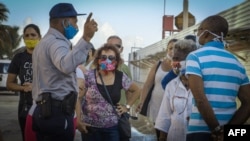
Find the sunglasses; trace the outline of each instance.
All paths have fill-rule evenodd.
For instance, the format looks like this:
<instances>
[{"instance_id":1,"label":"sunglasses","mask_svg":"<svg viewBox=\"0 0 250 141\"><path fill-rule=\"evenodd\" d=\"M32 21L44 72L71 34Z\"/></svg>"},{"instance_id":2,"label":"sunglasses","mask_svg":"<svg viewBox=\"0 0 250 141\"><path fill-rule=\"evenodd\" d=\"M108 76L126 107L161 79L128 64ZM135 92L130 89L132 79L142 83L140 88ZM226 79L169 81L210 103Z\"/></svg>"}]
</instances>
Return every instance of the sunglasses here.
<instances>
[{"instance_id":1,"label":"sunglasses","mask_svg":"<svg viewBox=\"0 0 250 141\"><path fill-rule=\"evenodd\" d=\"M119 44L116 44L114 45L118 48L119 48L123 47Z\"/></svg>"},{"instance_id":2,"label":"sunglasses","mask_svg":"<svg viewBox=\"0 0 250 141\"><path fill-rule=\"evenodd\" d=\"M106 56L108 55L101 55L100 59L102 60L106 60L107 58L112 61L116 59L116 57L112 55Z\"/></svg>"}]
</instances>

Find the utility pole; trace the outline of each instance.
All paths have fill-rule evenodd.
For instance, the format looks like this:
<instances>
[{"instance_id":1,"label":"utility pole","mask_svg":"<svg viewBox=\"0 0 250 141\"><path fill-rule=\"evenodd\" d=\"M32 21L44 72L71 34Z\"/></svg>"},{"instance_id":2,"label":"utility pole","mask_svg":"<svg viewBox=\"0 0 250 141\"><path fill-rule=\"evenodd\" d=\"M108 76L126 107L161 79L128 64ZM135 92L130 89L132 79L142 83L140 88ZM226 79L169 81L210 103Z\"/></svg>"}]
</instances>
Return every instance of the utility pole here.
<instances>
[{"instance_id":1,"label":"utility pole","mask_svg":"<svg viewBox=\"0 0 250 141\"><path fill-rule=\"evenodd\" d=\"M183 0L183 30L187 28L188 28L188 21L189 23L188 18L189 20L188 15L189 15L188 10L189 12L188 7L188 0Z\"/></svg>"}]
</instances>

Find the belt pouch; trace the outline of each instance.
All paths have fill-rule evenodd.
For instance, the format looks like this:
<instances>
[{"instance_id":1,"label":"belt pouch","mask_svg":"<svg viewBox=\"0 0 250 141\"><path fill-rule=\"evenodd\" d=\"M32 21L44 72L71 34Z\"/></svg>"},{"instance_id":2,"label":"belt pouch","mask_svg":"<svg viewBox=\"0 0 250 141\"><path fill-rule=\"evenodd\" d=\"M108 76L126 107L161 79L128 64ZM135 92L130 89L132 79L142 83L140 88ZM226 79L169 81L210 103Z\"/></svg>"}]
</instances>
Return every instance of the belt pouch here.
<instances>
[{"instance_id":1,"label":"belt pouch","mask_svg":"<svg viewBox=\"0 0 250 141\"><path fill-rule=\"evenodd\" d=\"M66 96L65 97L63 101L62 102L62 111L67 114L70 115L72 115L74 113L75 107L77 96L75 93L71 93Z\"/></svg>"},{"instance_id":2,"label":"belt pouch","mask_svg":"<svg viewBox=\"0 0 250 141\"><path fill-rule=\"evenodd\" d=\"M40 113L42 118L49 118L51 116L52 112L52 102L51 93L43 93L42 96L42 100L40 104L41 104L41 111Z\"/></svg>"}]
</instances>

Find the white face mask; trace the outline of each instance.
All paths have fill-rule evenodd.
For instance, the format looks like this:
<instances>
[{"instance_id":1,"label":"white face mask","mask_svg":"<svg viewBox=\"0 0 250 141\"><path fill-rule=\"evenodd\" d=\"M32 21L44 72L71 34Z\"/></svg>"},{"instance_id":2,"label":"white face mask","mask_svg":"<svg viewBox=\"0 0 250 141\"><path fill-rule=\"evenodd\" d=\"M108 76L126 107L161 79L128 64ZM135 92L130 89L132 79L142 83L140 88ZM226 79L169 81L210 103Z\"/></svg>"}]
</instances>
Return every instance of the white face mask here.
<instances>
[{"instance_id":1,"label":"white face mask","mask_svg":"<svg viewBox=\"0 0 250 141\"><path fill-rule=\"evenodd\" d=\"M167 59L172 60L172 58L168 53L166 56Z\"/></svg>"},{"instance_id":2,"label":"white face mask","mask_svg":"<svg viewBox=\"0 0 250 141\"><path fill-rule=\"evenodd\" d=\"M185 71L186 65L186 61L180 61L179 64L180 62L180 66L179 70L181 73L184 69Z\"/></svg>"},{"instance_id":3,"label":"white face mask","mask_svg":"<svg viewBox=\"0 0 250 141\"><path fill-rule=\"evenodd\" d=\"M200 37L204 34L206 30L204 30L200 35L196 35L196 43L197 49L202 47L202 46L199 42Z\"/></svg>"},{"instance_id":4,"label":"white face mask","mask_svg":"<svg viewBox=\"0 0 250 141\"><path fill-rule=\"evenodd\" d=\"M185 61L176 62L175 61L173 65L172 63L173 70L175 73L175 74L179 75L183 74L180 72L185 72L186 66L186 61L184 60Z\"/></svg>"},{"instance_id":5,"label":"white face mask","mask_svg":"<svg viewBox=\"0 0 250 141\"><path fill-rule=\"evenodd\" d=\"M208 32L213 35L216 37L212 40L217 41L219 41L220 43L222 41L224 43L223 36L223 32L221 32L221 36L218 35L208 30L204 30L199 36L197 34L196 37L196 42L197 48L200 48L201 46L199 42L199 38L206 32ZM221 41L220 41L219 38L221 38L221 40Z\"/></svg>"}]
</instances>

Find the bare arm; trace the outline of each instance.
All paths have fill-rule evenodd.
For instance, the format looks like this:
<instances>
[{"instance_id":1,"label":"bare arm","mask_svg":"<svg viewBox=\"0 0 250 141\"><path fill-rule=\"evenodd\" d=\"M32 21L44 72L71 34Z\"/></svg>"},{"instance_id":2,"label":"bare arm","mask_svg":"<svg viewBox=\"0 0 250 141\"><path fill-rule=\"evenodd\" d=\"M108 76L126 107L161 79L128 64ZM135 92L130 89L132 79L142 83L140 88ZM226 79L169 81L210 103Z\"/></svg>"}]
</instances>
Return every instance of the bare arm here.
<instances>
[{"instance_id":1,"label":"bare arm","mask_svg":"<svg viewBox=\"0 0 250 141\"><path fill-rule=\"evenodd\" d=\"M128 92L132 94L131 95L129 99L127 100L127 104L132 106L140 96L140 89L133 81L130 87L129 86Z\"/></svg>"},{"instance_id":2,"label":"bare arm","mask_svg":"<svg viewBox=\"0 0 250 141\"><path fill-rule=\"evenodd\" d=\"M250 84L242 86L241 86L238 93L238 97L241 103L240 107L239 108L235 113L232 118L229 122L228 124L244 124L250 116Z\"/></svg>"},{"instance_id":3,"label":"bare arm","mask_svg":"<svg viewBox=\"0 0 250 141\"><path fill-rule=\"evenodd\" d=\"M188 79L189 85L190 88L193 94L195 101L197 105L197 107L200 113L207 124L211 131L215 129L218 125L219 127L219 123L215 116L214 112L208 101L208 100L204 92L204 87L202 78L196 75L189 75Z\"/></svg>"},{"instance_id":4,"label":"bare arm","mask_svg":"<svg viewBox=\"0 0 250 141\"><path fill-rule=\"evenodd\" d=\"M88 132L86 128L86 125L88 124L86 124L81 121L82 115L81 103L85 94L87 90L85 87L85 83L84 79L81 78L77 78L77 83L79 88L78 99L77 97L76 108L77 124L77 128L80 132L85 133L87 133Z\"/></svg>"},{"instance_id":5,"label":"bare arm","mask_svg":"<svg viewBox=\"0 0 250 141\"><path fill-rule=\"evenodd\" d=\"M128 105L132 106L138 99L140 96L140 91L141 91L139 87L138 87L136 83L132 82L132 83L129 88L126 92L130 93L130 96L127 100L127 105ZM125 112L128 112L129 108L128 110L125 106L118 104L117 109L120 115L121 114Z\"/></svg>"},{"instance_id":6,"label":"bare arm","mask_svg":"<svg viewBox=\"0 0 250 141\"><path fill-rule=\"evenodd\" d=\"M27 82L22 85L18 84L17 81L17 75L15 74L9 73L7 78L6 85L8 90L15 91L22 91L27 92L31 91L32 87L31 89L31 83L29 83Z\"/></svg>"},{"instance_id":7,"label":"bare arm","mask_svg":"<svg viewBox=\"0 0 250 141\"><path fill-rule=\"evenodd\" d=\"M145 99L146 98L149 91L152 86L153 86L155 77L155 73L157 66L157 62L151 69L148 75L146 82L145 82L141 91L141 94L139 106L143 104Z\"/></svg>"}]
</instances>

